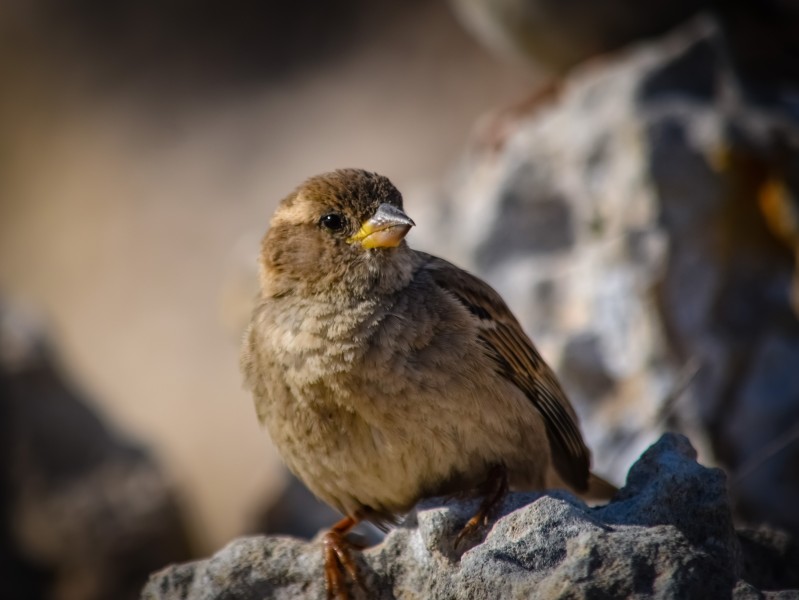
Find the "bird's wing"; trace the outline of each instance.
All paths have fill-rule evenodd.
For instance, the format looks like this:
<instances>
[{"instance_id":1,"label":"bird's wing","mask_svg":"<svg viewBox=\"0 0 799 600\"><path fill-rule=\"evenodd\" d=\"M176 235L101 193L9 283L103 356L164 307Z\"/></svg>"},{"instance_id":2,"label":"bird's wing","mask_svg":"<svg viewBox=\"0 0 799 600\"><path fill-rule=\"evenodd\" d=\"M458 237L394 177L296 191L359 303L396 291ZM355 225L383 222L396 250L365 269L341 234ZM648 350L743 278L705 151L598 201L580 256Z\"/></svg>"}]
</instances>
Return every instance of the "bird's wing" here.
<instances>
[{"instance_id":1,"label":"bird's wing","mask_svg":"<svg viewBox=\"0 0 799 600\"><path fill-rule=\"evenodd\" d=\"M587 490L590 461L590 454L584 443L567 399L552 371L540 356L533 344L498 293L480 279L441 259L432 258L424 265L437 285L451 294L475 316L479 327L479 337L486 349L487 354L495 361L498 372L517 386L526 395L543 417L552 451L553 464L563 480L579 492Z\"/></svg>"}]
</instances>

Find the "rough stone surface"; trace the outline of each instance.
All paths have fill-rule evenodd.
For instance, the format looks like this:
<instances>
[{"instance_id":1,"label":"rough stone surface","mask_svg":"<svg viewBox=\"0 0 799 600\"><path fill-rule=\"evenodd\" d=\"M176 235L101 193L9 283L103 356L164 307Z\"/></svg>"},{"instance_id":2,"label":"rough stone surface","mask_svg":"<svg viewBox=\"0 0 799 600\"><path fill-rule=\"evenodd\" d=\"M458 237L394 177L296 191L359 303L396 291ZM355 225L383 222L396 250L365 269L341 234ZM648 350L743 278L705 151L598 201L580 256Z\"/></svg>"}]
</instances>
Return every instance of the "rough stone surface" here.
<instances>
[{"instance_id":1,"label":"rough stone surface","mask_svg":"<svg viewBox=\"0 0 799 600\"><path fill-rule=\"evenodd\" d=\"M471 540L471 546L456 552L453 542L463 524L476 509L477 501L426 501L379 545L363 552L358 558L365 590L352 590L356 598L477 598L763 598L754 582L766 582L780 590L792 570L789 537L762 530L759 544L750 532L743 547L734 530L722 471L700 466L686 437L667 434L647 451L629 472L627 484L609 505L591 508L569 493L509 494L483 540ZM291 538L262 536L237 539L208 560L172 566L152 576L142 595L143 600L242 600L325 597L320 541L304 542ZM761 549L750 558L743 553L752 541Z\"/></svg>"},{"instance_id":2,"label":"rough stone surface","mask_svg":"<svg viewBox=\"0 0 799 600\"><path fill-rule=\"evenodd\" d=\"M712 23L700 20L656 42L645 44L613 58L584 65L563 82L560 92L511 124L501 146L473 144L441 193L441 202L408 203L418 227L410 243L446 257L486 279L504 296L548 361L554 365L578 410L597 471L618 482L636 456L664 430L679 430L691 436L703 460L728 469L735 514L755 523L768 522L799 534L799 369L799 287L795 273L799 246L799 113L785 110L797 96L786 89L774 103L751 103L730 67L719 32Z\"/></svg>"}]
</instances>

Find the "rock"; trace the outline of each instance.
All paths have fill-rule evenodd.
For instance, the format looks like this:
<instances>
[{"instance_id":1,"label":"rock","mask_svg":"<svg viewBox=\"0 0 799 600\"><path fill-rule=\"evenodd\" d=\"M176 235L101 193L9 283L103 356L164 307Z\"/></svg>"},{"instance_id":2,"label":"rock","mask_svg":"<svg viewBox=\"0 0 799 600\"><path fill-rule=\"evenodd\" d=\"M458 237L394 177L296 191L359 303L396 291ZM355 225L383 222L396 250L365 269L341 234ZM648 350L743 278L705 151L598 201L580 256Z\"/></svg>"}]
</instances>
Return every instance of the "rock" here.
<instances>
[{"instance_id":1,"label":"rock","mask_svg":"<svg viewBox=\"0 0 799 600\"><path fill-rule=\"evenodd\" d=\"M530 62L557 70L563 70L591 57L620 48L625 45L664 32L710 4L705 0L652 1L644 4L629 0L562 1L556 0L450 0L451 5L467 29L488 47L507 57Z\"/></svg>"},{"instance_id":2,"label":"rock","mask_svg":"<svg viewBox=\"0 0 799 600\"><path fill-rule=\"evenodd\" d=\"M149 572L170 561L189 558L188 543L175 493L145 449L114 431L96 414L80 392L65 378L38 327L18 310L0 303L0 582L0 595L4 598L49 598L55 600L87 600L136 598Z\"/></svg>"},{"instance_id":3,"label":"rock","mask_svg":"<svg viewBox=\"0 0 799 600\"><path fill-rule=\"evenodd\" d=\"M732 0L715 3L715 10L723 29L725 46L729 59L734 66L738 80L748 97L755 102L771 104L771 110L786 110L796 118L799 111L794 95L799 84L799 3L779 0Z\"/></svg>"},{"instance_id":4,"label":"rock","mask_svg":"<svg viewBox=\"0 0 799 600\"><path fill-rule=\"evenodd\" d=\"M742 528L738 530L738 535L741 545L744 559L743 566L743 576L746 581L761 589L772 590L789 587L799 589L799 544L796 539L784 532L761 526L750 528Z\"/></svg>"},{"instance_id":5,"label":"rock","mask_svg":"<svg viewBox=\"0 0 799 600\"><path fill-rule=\"evenodd\" d=\"M483 541L457 552L454 547L455 536L477 507L478 501L425 501L378 546L364 551L358 558L365 589L354 593L355 597L382 598L613 598L730 598L761 597L757 588L741 577L781 584L778 580L767 578L790 570L790 564L773 564L793 557L775 552L768 561L746 561L732 523L722 471L697 465L693 448L685 437L669 434L652 446L631 469L627 484L609 505L591 508L567 492L555 491L543 494L515 493L508 495ZM320 540L308 543L289 538L259 536L235 540L208 560L173 566L153 575L142 593L142 600L241 600L325 597Z\"/></svg>"},{"instance_id":6,"label":"rock","mask_svg":"<svg viewBox=\"0 0 799 600\"><path fill-rule=\"evenodd\" d=\"M787 92L772 104L753 104L736 89L736 76L720 50L723 37L712 21L698 20L662 39L638 46L621 55L572 71L558 95L515 121L501 147L471 145L437 202L427 202L417 218L413 198L408 199L409 212L418 222L410 243L447 258L487 280L504 296L546 358L555 367L578 411L597 472L618 481L641 450L667 428L689 434L704 460L728 469L735 513L753 523L767 522L799 534L799 382L799 276L799 112L792 117L782 108L796 99Z\"/></svg>"}]
</instances>

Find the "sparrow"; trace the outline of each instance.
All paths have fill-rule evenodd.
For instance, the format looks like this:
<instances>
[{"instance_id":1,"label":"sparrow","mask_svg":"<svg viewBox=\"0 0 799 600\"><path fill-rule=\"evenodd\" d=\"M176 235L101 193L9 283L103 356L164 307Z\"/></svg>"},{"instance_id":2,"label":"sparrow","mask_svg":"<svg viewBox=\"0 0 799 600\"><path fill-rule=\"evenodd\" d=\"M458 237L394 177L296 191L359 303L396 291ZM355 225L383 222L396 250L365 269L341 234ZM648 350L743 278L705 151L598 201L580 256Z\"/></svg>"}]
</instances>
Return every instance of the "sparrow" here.
<instances>
[{"instance_id":1,"label":"sparrow","mask_svg":"<svg viewBox=\"0 0 799 600\"><path fill-rule=\"evenodd\" d=\"M310 178L280 202L262 242L259 267L261 291L244 339L240 361L246 384L254 396L256 411L288 467L316 496L346 516L323 537L326 583L329 596L346 597L346 577L357 582L357 572L345 534L361 520L385 526L407 512L421 499L478 490L485 498L476 515L466 524L457 541L481 526L509 488L525 491L564 487L579 494L609 498L616 489L589 471L590 455L579 429L576 415L555 376L498 293L480 279L442 259L410 248L404 238L415 222L404 212L402 195L386 177L365 170L343 169Z\"/></svg>"}]
</instances>

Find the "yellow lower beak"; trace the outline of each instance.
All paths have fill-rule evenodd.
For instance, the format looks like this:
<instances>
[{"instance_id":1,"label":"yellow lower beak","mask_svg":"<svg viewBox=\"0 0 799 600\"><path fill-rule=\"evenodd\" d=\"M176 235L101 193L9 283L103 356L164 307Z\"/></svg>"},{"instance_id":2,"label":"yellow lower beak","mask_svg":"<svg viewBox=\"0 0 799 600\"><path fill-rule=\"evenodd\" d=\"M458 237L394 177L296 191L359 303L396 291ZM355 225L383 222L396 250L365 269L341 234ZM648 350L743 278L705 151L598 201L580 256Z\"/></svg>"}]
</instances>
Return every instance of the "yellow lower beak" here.
<instances>
[{"instance_id":1,"label":"yellow lower beak","mask_svg":"<svg viewBox=\"0 0 799 600\"><path fill-rule=\"evenodd\" d=\"M364 222L358 232L347 240L350 243L358 243L364 248L388 248L398 246L415 223L399 208L393 205L385 203L380 205L375 213L371 218Z\"/></svg>"}]
</instances>

